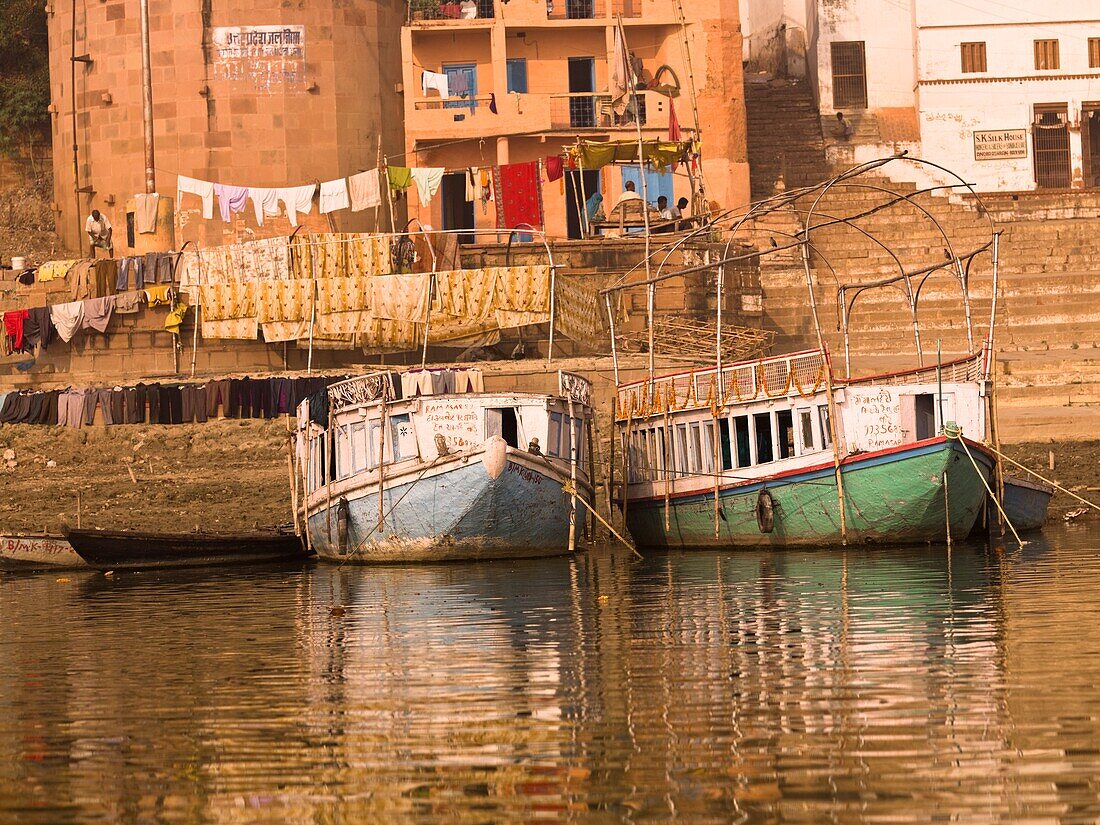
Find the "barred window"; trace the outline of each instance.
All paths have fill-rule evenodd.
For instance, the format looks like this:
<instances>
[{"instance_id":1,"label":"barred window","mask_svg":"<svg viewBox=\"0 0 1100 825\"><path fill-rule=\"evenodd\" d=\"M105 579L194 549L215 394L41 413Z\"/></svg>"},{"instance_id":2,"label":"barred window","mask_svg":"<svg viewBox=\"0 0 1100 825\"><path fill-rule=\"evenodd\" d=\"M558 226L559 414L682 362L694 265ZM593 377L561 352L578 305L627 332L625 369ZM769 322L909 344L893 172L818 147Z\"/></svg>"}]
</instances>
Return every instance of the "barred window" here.
<instances>
[{"instance_id":1,"label":"barred window","mask_svg":"<svg viewBox=\"0 0 1100 825\"><path fill-rule=\"evenodd\" d=\"M1100 68L1100 37L1088 39L1089 68Z\"/></svg>"},{"instance_id":2,"label":"barred window","mask_svg":"<svg viewBox=\"0 0 1100 825\"><path fill-rule=\"evenodd\" d=\"M1056 70L1060 68L1060 62L1059 41L1055 39L1034 40L1035 70Z\"/></svg>"}]
</instances>

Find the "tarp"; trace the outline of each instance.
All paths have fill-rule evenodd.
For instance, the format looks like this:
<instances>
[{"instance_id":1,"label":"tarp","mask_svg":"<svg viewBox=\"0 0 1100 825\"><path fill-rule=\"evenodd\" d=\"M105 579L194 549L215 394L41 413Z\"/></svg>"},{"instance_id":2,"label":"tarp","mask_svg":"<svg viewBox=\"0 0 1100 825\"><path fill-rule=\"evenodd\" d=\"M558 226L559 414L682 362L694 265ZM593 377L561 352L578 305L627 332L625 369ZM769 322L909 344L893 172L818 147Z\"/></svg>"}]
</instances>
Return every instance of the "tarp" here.
<instances>
[{"instance_id":1,"label":"tarp","mask_svg":"<svg viewBox=\"0 0 1100 825\"><path fill-rule=\"evenodd\" d=\"M611 141L607 142L579 141L571 150L580 165L587 170L594 170L613 163L622 163L637 164L639 160L639 141ZM685 159L690 150L690 142L652 141L643 141L641 145L641 160L657 169L665 169Z\"/></svg>"}]
</instances>

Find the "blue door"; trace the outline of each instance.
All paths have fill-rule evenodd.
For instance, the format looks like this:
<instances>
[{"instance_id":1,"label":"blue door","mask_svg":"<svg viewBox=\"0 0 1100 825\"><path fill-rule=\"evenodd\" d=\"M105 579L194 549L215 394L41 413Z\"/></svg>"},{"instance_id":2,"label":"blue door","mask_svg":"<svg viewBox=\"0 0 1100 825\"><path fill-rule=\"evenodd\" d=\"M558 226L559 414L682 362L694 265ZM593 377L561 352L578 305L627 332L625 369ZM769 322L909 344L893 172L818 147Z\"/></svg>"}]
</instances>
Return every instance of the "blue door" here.
<instances>
[{"instance_id":1,"label":"blue door","mask_svg":"<svg viewBox=\"0 0 1100 825\"><path fill-rule=\"evenodd\" d=\"M447 75L450 99L444 103L444 108L477 108L477 69L476 64L448 64L443 66L443 72Z\"/></svg>"}]
</instances>

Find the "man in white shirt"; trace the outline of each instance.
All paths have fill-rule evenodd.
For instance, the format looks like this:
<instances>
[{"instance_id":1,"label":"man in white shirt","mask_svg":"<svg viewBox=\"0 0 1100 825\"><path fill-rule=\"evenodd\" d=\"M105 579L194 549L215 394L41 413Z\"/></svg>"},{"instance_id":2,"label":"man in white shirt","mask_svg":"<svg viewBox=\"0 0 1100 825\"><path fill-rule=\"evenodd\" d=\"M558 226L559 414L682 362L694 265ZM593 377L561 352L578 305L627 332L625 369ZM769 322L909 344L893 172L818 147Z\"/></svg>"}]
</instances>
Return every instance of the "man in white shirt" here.
<instances>
[{"instance_id":1,"label":"man in white shirt","mask_svg":"<svg viewBox=\"0 0 1100 825\"><path fill-rule=\"evenodd\" d=\"M630 201L641 200L641 195L637 193L634 181L628 180L625 184L624 189L614 205L613 210L617 210L620 205Z\"/></svg>"},{"instance_id":2,"label":"man in white shirt","mask_svg":"<svg viewBox=\"0 0 1100 825\"><path fill-rule=\"evenodd\" d=\"M101 214L98 209L93 209L86 221L85 230L90 238L93 258L97 247L106 250L108 254L113 255L112 226L106 216Z\"/></svg>"}]
</instances>

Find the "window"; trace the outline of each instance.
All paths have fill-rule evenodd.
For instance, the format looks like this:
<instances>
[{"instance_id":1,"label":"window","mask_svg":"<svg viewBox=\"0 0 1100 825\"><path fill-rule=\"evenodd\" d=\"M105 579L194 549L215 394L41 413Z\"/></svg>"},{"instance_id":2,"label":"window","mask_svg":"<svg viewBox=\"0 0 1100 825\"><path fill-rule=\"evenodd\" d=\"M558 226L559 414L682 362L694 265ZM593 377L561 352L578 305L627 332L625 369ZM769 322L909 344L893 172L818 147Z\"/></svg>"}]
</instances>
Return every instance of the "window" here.
<instances>
[{"instance_id":1,"label":"window","mask_svg":"<svg viewBox=\"0 0 1100 825\"><path fill-rule=\"evenodd\" d=\"M969 42L967 43L961 43L961 71L964 73L981 73L987 71L986 50L986 42Z\"/></svg>"},{"instance_id":2,"label":"window","mask_svg":"<svg viewBox=\"0 0 1100 825\"><path fill-rule=\"evenodd\" d=\"M475 108L478 104L476 99L478 92L477 65L472 63L464 64L443 64L442 69L443 73L447 75L450 99L443 103L444 108Z\"/></svg>"},{"instance_id":3,"label":"window","mask_svg":"<svg viewBox=\"0 0 1100 825\"><path fill-rule=\"evenodd\" d=\"M833 104L835 109L854 108L861 109L867 107L865 53L863 41L831 42L831 56L833 91Z\"/></svg>"},{"instance_id":4,"label":"window","mask_svg":"<svg viewBox=\"0 0 1100 825\"><path fill-rule=\"evenodd\" d=\"M1046 39L1042 40L1034 40L1035 70L1056 70L1060 68L1059 40L1055 39Z\"/></svg>"},{"instance_id":5,"label":"window","mask_svg":"<svg viewBox=\"0 0 1100 825\"><path fill-rule=\"evenodd\" d=\"M832 437L830 425L828 405L822 405L818 407L820 424L822 436L822 440L823 448L829 448L832 444Z\"/></svg>"},{"instance_id":6,"label":"window","mask_svg":"<svg viewBox=\"0 0 1100 825\"><path fill-rule=\"evenodd\" d=\"M546 452L552 456L561 456L560 446L563 420L563 414L556 412L551 412L550 416L548 436L546 447Z\"/></svg>"},{"instance_id":7,"label":"window","mask_svg":"<svg viewBox=\"0 0 1100 825\"><path fill-rule=\"evenodd\" d=\"M515 448L519 448L518 422L515 408L488 408L485 412L485 437L490 438L494 436L501 436L509 446Z\"/></svg>"},{"instance_id":8,"label":"window","mask_svg":"<svg viewBox=\"0 0 1100 825\"><path fill-rule=\"evenodd\" d=\"M527 94L528 89L527 63L525 58L516 58L506 60L507 84L507 92L514 93Z\"/></svg>"},{"instance_id":9,"label":"window","mask_svg":"<svg viewBox=\"0 0 1100 825\"><path fill-rule=\"evenodd\" d=\"M791 458L795 453L793 413L789 410L781 410L776 413L776 425L778 437L779 457L782 459Z\"/></svg>"},{"instance_id":10,"label":"window","mask_svg":"<svg viewBox=\"0 0 1100 825\"><path fill-rule=\"evenodd\" d=\"M806 453L814 451L813 422L811 411L810 409L798 409L799 432L800 432L801 453Z\"/></svg>"},{"instance_id":11,"label":"window","mask_svg":"<svg viewBox=\"0 0 1100 825\"><path fill-rule=\"evenodd\" d=\"M719 420L719 431L721 455L721 468L724 470L732 469L733 465L732 460L732 450L730 426L729 419L723 418Z\"/></svg>"},{"instance_id":12,"label":"window","mask_svg":"<svg viewBox=\"0 0 1100 825\"><path fill-rule=\"evenodd\" d=\"M1090 68L1100 68L1100 37L1088 39L1088 54L1089 62L1088 64Z\"/></svg>"},{"instance_id":13,"label":"window","mask_svg":"<svg viewBox=\"0 0 1100 825\"><path fill-rule=\"evenodd\" d=\"M751 463L750 436L748 416L742 415L734 418L734 422L736 442L737 468L749 467Z\"/></svg>"},{"instance_id":14,"label":"window","mask_svg":"<svg viewBox=\"0 0 1100 825\"><path fill-rule=\"evenodd\" d=\"M752 416L755 434L756 455L758 464L768 463L774 460L771 413L759 413Z\"/></svg>"},{"instance_id":15,"label":"window","mask_svg":"<svg viewBox=\"0 0 1100 825\"><path fill-rule=\"evenodd\" d=\"M679 468L682 474L686 475L690 473L687 429L687 424L678 424L676 427L676 439L675 444L679 462Z\"/></svg>"},{"instance_id":16,"label":"window","mask_svg":"<svg viewBox=\"0 0 1100 825\"><path fill-rule=\"evenodd\" d=\"M393 461L397 462L417 457L417 449L414 429L411 423L409 414L400 414L391 416L390 420Z\"/></svg>"}]
</instances>

